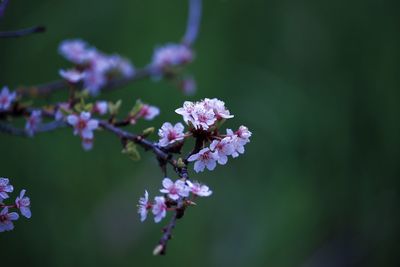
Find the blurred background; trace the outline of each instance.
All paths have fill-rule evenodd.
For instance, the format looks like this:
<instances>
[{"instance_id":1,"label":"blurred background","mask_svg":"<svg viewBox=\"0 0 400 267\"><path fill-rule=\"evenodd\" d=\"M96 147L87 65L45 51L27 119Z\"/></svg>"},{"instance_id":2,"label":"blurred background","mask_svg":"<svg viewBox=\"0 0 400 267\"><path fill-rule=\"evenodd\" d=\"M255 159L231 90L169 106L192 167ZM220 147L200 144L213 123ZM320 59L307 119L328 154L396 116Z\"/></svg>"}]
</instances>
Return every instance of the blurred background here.
<instances>
[{"instance_id":1,"label":"blurred background","mask_svg":"<svg viewBox=\"0 0 400 267\"><path fill-rule=\"evenodd\" d=\"M194 74L198 83L198 93L188 98L167 82L140 81L125 88L101 95L104 100L122 99L127 111L138 98L160 107L161 115L151 123L140 122L132 131L139 131L150 126L160 127L163 121L177 122L182 119L173 111L186 100L196 100L206 97L217 97L224 100L235 117L225 125L233 129L244 123L254 133L244 155L213 171L194 176L209 185L215 194L202 200L179 221L165 257L152 257L152 251L160 236L162 224L140 223L136 210L137 201L146 188L152 197L158 192L162 176L152 155L143 152L141 162L133 162L123 155L118 139L106 133L97 133L93 151L84 152L77 137L68 129L38 135L31 140L0 134L0 175L11 179L16 191L26 188L32 202L32 220L18 220L14 231L0 234L1 266L339 266L399 266L399 239L400 109L400 63L399 1L354 0L350 1L206 0L199 39L194 46L198 57L188 71ZM118 53L129 58L138 68L149 63L155 46L180 40L186 27L187 5L186 0L68 0L11 1L0 24L1 31L18 29L39 24L47 26L48 32L18 39L0 39L0 85L16 86L37 84L58 79L58 69L70 66L57 52L58 45L63 39L82 38L106 53ZM62 93L34 103L39 105L64 99Z\"/></svg>"}]
</instances>

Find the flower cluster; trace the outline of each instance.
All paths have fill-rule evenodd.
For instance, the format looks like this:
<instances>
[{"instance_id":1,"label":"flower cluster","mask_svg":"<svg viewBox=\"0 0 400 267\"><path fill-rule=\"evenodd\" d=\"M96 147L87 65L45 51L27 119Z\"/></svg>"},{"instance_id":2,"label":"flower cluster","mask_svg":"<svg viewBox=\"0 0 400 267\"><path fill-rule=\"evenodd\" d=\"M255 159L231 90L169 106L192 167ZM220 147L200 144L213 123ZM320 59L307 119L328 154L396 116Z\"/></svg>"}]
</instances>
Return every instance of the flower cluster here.
<instances>
[{"instance_id":1,"label":"flower cluster","mask_svg":"<svg viewBox=\"0 0 400 267\"><path fill-rule=\"evenodd\" d=\"M107 55L90 46L85 42L81 40L66 40L61 43L59 47L59 53L67 59L76 65L73 69L59 71L60 76L71 83L77 83L83 80L83 86L93 95L97 95L101 88L105 86L109 79L115 76L130 77L134 74L134 68L128 60L117 55Z\"/></svg>"},{"instance_id":2,"label":"flower cluster","mask_svg":"<svg viewBox=\"0 0 400 267\"><path fill-rule=\"evenodd\" d=\"M233 118L229 111L225 106L224 102L215 98L211 99L207 98L198 102L184 102L183 107L176 109L176 113L182 115L183 119L189 126L189 131L185 136L183 124L178 123L174 126L170 123L164 123L159 131L159 135L160 139L158 143L159 147L166 147L178 141L182 140L187 136L193 136L201 141L202 147L197 147L197 152L191 155L187 160L194 163L194 170L201 173L206 168L209 170L214 170L217 164L225 165L228 160L228 156L237 157L244 152L244 146L250 141L251 133L246 126L241 126L235 132L227 128L225 136L219 133L221 124L227 119ZM206 146L207 142L210 146Z\"/></svg>"},{"instance_id":3,"label":"flower cluster","mask_svg":"<svg viewBox=\"0 0 400 267\"><path fill-rule=\"evenodd\" d=\"M0 208L2 208L0 215L0 232L9 231L13 230L14 226L13 221L18 220L20 215L16 212L10 212L10 209L18 209L22 216L27 218L31 218L30 201L29 197L25 196L26 190L21 190L20 195L15 199L15 204L9 205L4 204L4 200L9 198L8 193L12 193L14 189L12 185L9 184L9 179L5 178L0 178Z\"/></svg>"},{"instance_id":4,"label":"flower cluster","mask_svg":"<svg viewBox=\"0 0 400 267\"><path fill-rule=\"evenodd\" d=\"M168 68L175 67L179 65L183 65L189 63L193 60L193 53L191 49L187 46L182 44L166 44L166 45L156 48L153 55L152 66L156 68L158 71L162 71Z\"/></svg>"},{"instance_id":5,"label":"flower cluster","mask_svg":"<svg viewBox=\"0 0 400 267\"><path fill-rule=\"evenodd\" d=\"M0 111L4 111L9 109L10 108L12 103L15 101L16 97L16 93L14 92L10 92L8 88L9 87L4 86L1 91L0 94Z\"/></svg>"},{"instance_id":6,"label":"flower cluster","mask_svg":"<svg viewBox=\"0 0 400 267\"><path fill-rule=\"evenodd\" d=\"M201 184L197 182L192 182L188 180L178 180L174 182L170 178L165 177L162 182L163 188L159 191L165 195L161 196L156 196L153 203L149 201L149 195L146 190L144 197L140 198L138 208L138 212L140 215L142 223L146 218L150 209L154 216L154 221L157 223L161 221L165 216L166 218L167 211L174 210L177 208L179 201L183 201L184 205L188 206L194 204L193 200L196 196L205 197L210 196L212 193L208 186ZM192 195L190 198L190 194Z\"/></svg>"}]
</instances>

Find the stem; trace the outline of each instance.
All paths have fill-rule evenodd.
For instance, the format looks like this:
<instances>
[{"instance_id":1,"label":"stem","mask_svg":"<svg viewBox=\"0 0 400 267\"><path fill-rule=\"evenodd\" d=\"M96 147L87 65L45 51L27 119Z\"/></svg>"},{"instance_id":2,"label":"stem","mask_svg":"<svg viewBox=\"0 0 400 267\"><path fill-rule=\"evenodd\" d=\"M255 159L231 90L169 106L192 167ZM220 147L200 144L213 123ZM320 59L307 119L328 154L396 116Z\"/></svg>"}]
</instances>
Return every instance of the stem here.
<instances>
[{"instance_id":1,"label":"stem","mask_svg":"<svg viewBox=\"0 0 400 267\"><path fill-rule=\"evenodd\" d=\"M0 32L0 38L16 38L32 34L45 32L46 28L43 26L36 26L28 28L14 31Z\"/></svg>"}]
</instances>

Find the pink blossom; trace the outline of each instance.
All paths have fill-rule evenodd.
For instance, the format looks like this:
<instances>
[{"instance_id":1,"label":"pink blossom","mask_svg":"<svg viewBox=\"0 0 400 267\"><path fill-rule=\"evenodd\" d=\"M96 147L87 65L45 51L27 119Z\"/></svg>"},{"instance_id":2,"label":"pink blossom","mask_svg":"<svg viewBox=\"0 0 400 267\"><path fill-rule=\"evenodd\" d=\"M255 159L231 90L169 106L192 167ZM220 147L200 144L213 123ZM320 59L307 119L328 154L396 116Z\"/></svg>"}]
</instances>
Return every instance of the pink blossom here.
<instances>
[{"instance_id":1,"label":"pink blossom","mask_svg":"<svg viewBox=\"0 0 400 267\"><path fill-rule=\"evenodd\" d=\"M22 189L24 190L21 190L20 195L21 196L17 197L15 202L18 209L20 209L21 214L27 218L31 218L30 204L30 200L29 197L24 197L26 190Z\"/></svg>"},{"instance_id":2,"label":"pink blossom","mask_svg":"<svg viewBox=\"0 0 400 267\"><path fill-rule=\"evenodd\" d=\"M1 176L0 181L0 203L5 199L9 198L8 194L6 193L10 193L13 192L13 186L9 184L9 179L7 178L2 178Z\"/></svg>"},{"instance_id":3,"label":"pink blossom","mask_svg":"<svg viewBox=\"0 0 400 267\"><path fill-rule=\"evenodd\" d=\"M208 109L202 104L204 103L196 103L195 107L191 113L193 119L189 121L193 124L194 128L206 130L216 122L216 117L214 112L212 109Z\"/></svg>"},{"instance_id":4,"label":"pink blossom","mask_svg":"<svg viewBox=\"0 0 400 267\"><path fill-rule=\"evenodd\" d=\"M232 157L235 158L239 156L239 154L243 154L245 150L244 147L243 140L241 139L235 134L233 132L231 129L227 129L227 135L230 139L230 143L232 144L234 148L234 152L232 153Z\"/></svg>"},{"instance_id":5,"label":"pink blossom","mask_svg":"<svg viewBox=\"0 0 400 267\"><path fill-rule=\"evenodd\" d=\"M9 87L4 86L1 91L0 94L0 111L4 110L8 110L13 102L14 102L16 97L16 93L14 92L10 92L8 88Z\"/></svg>"},{"instance_id":6,"label":"pink blossom","mask_svg":"<svg viewBox=\"0 0 400 267\"><path fill-rule=\"evenodd\" d=\"M0 213L0 232L9 231L13 230L14 229L14 225L12 221L18 220L19 216L16 212L13 212L9 213L8 211L8 207L5 207Z\"/></svg>"},{"instance_id":7,"label":"pink blossom","mask_svg":"<svg viewBox=\"0 0 400 267\"><path fill-rule=\"evenodd\" d=\"M165 122L159 130L158 133L160 139L158 143L161 147L165 147L177 141L183 140L184 136L184 127L181 123L177 123L173 126L170 122Z\"/></svg>"},{"instance_id":8,"label":"pink blossom","mask_svg":"<svg viewBox=\"0 0 400 267\"><path fill-rule=\"evenodd\" d=\"M207 169L211 171L212 169L213 171L216 166L216 160L219 158L208 148L204 148L201 150L196 154L191 155L188 159L189 163L190 162L195 160L194 169L197 173L200 172L204 171L205 167L207 167Z\"/></svg>"},{"instance_id":9,"label":"pink blossom","mask_svg":"<svg viewBox=\"0 0 400 267\"><path fill-rule=\"evenodd\" d=\"M186 185L184 181L180 180L175 181L175 183L170 179L166 177L167 178L164 178L162 182L164 189L159 190L162 193L168 194L168 197L173 200L178 200L180 196L181 197L187 197L189 194L189 190Z\"/></svg>"},{"instance_id":10,"label":"pink blossom","mask_svg":"<svg viewBox=\"0 0 400 267\"><path fill-rule=\"evenodd\" d=\"M197 182L193 182L193 183L188 180L186 182L188 185L191 193L198 196L203 197L207 197L211 195L213 191L209 190L209 187L203 184L201 184Z\"/></svg>"},{"instance_id":11,"label":"pink blossom","mask_svg":"<svg viewBox=\"0 0 400 267\"><path fill-rule=\"evenodd\" d=\"M211 99L205 98L204 101L204 106L208 109L212 109L217 119L227 119L235 117L232 115L230 115L230 113L228 109L226 109L225 104L223 101L219 100L216 98Z\"/></svg>"},{"instance_id":12,"label":"pink blossom","mask_svg":"<svg viewBox=\"0 0 400 267\"><path fill-rule=\"evenodd\" d=\"M247 127L242 125L239 128L235 133L238 137L243 145L251 141L248 139L250 138L252 134L248 129Z\"/></svg>"},{"instance_id":13,"label":"pink blossom","mask_svg":"<svg viewBox=\"0 0 400 267\"><path fill-rule=\"evenodd\" d=\"M84 72L80 72L74 69L65 70L61 69L59 72L60 76L66 80L71 83L76 83L80 81L85 78L85 74Z\"/></svg>"},{"instance_id":14,"label":"pink blossom","mask_svg":"<svg viewBox=\"0 0 400 267\"><path fill-rule=\"evenodd\" d=\"M167 45L160 47L156 49L153 55L152 65L157 68L162 69L167 67L171 67L188 63L193 60L193 54L189 47L179 44L167 44Z\"/></svg>"},{"instance_id":15,"label":"pink blossom","mask_svg":"<svg viewBox=\"0 0 400 267\"><path fill-rule=\"evenodd\" d=\"M218 159L218 163L222 165L226 164L228 160L227 156L231 155L235 152L235 148L231 142L231 138L230 137L226 137L220 141L216 140L215 140L211 143L210 148L213 151L215 151Z\"/></svg>"},{"instance_id":16,"label":"pink blossom","mask_svg":"<svg viewBox=\"0 0 400 267\"><path fill-rule=\"evenodd\" d=\"M25 127L25 130L29 136L33 136L38 127L42 120L42 114L40 110L36 110L32 111L30 116L27 120Z\"/></svg>"},{"instance_id":17,"label":"pink blossom","mask_svg":"<svg viewBox=\"0 0 400 267\"><path fill-rule=\"evenodd\" d=\"M183 105L183 107L176 109L175 112L180 115L182 115L183 119L187 124L191 121L193 120L192 113L194 109L195 105L196 104L190 101L185 101Z\"/></svg>"},{"instance_id":18,"label":"pink blossom","mask_svg":"<svg viewBox=\"0 0 400 267\"><path fill-rule=\"evenodd\" d=\"M93 131L98 128L98 120L92 119L91 118L91 114L88 112L81 112L80 116L79 116L75 114L69 115L67 118L67 122L74 127L74 135L78 135L79 134L84 140L86 139L90 140L93 139Z\"/></svg>"},{"instance_id":19,"label":"pink blossom","mask_svg":"<svg viewBox=\"0 0 400 267\"><path fill-rule=\"evenodd\" d=\"M141 222L143 222L147 217L148 211L151 206L151 205L148 200L149 195L146 189L144 197L142 197L139 199L138 212L140 214L141 218Z\"/></svg>"},{"instance_id":20,"label":"pink blossom","mask_svg":"<svg viewBox=\"0 0 400 267\"><path fill-rule=\"evenodd\" d=\"M152 212L155 217L154 216L154 221L157 223L161 221L166 215L167 207L165 203L165 198L161 196L158 196L154 198L155 202L152 208Z\"/></svg>"},{"instance_id":21,"label":"pink blossom","mask_svg":"<svg viewBox=\"0 0 400 267\"><path fill-rule=\"evenodd\" d=\"M77 39L73 40L66 40L61 43L59 47L59 53L63 56L68 60L72 62L78 64L82 64L86 59L87 61L87 43L81 40Z\"/></svg>"},{"instance_id":22,"label":"pink blossom","mask_svg":"<svg viewBox=\"0 0 400 267\"><path fill-rule=\"evenodd\" d=\"M105 115L107 113L108 109L108 105L107 101L97 101L94 106L93 108L93 112L96 112L101 115Z\"/></svg>"},{"instance_id":23,"label":"pink blossom","mask_svg":"<svg viewBox=\"0 0 400 267\"><path fill-rule=\"evenodd\" d=\"M139 117L143 117L146 120L152 120L157 116L158 116L160 112L159 108L145 104L143 104L139 112Z\"/></svg>"},{"instance_id":24,"label":"pink blossom","mask_svg":"<svg viewBox=\"0 0 400 267\"><path fill-rule=\"evenodd\" d=\"M91 138L82 138L82 148L86 151L88 151L92 149L93 147L93 138L89 139Z\"/></svg>"}]
</instances>

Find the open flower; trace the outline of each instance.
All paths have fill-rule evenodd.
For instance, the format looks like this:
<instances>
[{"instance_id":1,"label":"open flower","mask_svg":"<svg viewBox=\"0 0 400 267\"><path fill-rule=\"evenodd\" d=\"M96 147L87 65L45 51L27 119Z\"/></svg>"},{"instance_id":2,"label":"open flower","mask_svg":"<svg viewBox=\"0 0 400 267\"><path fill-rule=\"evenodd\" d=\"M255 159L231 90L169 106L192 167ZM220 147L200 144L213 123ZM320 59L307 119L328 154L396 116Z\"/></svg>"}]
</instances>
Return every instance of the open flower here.
<instances>
[{"instance_id":1,"label":"open flower","mask_svg":"<svg viewBox=\"0 0 400 267\"><path fill-rule=\"evenodd\" d=\"M188 185L191 193L198 196L203 197L207 197L211 195L212 193L212 192L209 188L209 187L203 184L201 184L198 182L193 182L193 183L188 180L186 182Z\"/></svg>"},{"instance_id":2,"label":"open flower","mask_svg":"<svg viewBox=\"0 0 400 267\"><path fill-rule=\"evenodd\" d=\"M161 221L166 215L167 207L165 203L165 198L161 196L158 196L154 198L155 202L152 208L152 212L155 217L154 216L154 221L157 223Z\"/></svg>"},{"instance_id":3,"label":"open flower","mask_svg":"<svg viewBox=\"0 0 400 267\"><path fill-rule=\"evenodd\" d=\"M13 192L13 186L9 184L9 179L7 178L0 178L0 203L5 199L9 198L9 197L7 193L9 193Z\"/></svg>"},{"instance_id":4,"label":"open flower","mask_svg":"<svg viewBox=\"0 0 400 267\"><path fill-rule=\"evenodd\" d=\"M148 211L151 206L149 203L148 199L149 195L146 189L144 197L142 197L139 199L138 212L140 214L141 218L141 222L143 222L147 217Z\"/></svg>"},{"instance_id":5,"label":"open flower","mask_svg":"<svg viewBox=\"0 0 400 267\"><path fill-rule=\"evenodd\" d=\"M0 213L0 232L9 231L13 230L14 229L14 225L12 221L18 220L19 216L16 212L13 212L9 213L8 211L8 207L5 207Z\"/></svg>"},{"instance_id":6,"label":"open flower","mask_svg":"<svg viewBox=\"0 0 400 267\"><path fill-rule=\"evenodd\" d=\"M20 210L21 214L27 218L31 218L30 204L30 200L29 197L24 196L26 191L25 189L21 190L20 195L21 196L17 197L15 203L16 203L16 207Z\"/></svg>"},{"instance_id":7,"label":"open flower","mask_svg":"<svg viewBox=\"0 0 400 267\"><path fill-rule=\"evenodd\" d=\"M208 148L204 148L201 150L196 154L191 155L188 159L189 163L190 162L195 160L194 169L197 173L200 172L204 171L205 167L207 167L207 169L211 171L212 169L213 171L216 166L216 160L219 158Z\"/></svg>"},{"instance_id":8,"label":"open flower","mask_svg":"<svg viewBox=\"0 0 400 267\"><path fill-rule=\"evenodd\" d=\"M184 127L181 123L177 123L173 126L170 122L165 122L159 130L158 133L160 139L158 143L161 147L165 147L177 141L183 140L184 136Z\"/></svg>"},{"instance_id":9,"label":"open flower","mask_svg":"<svg viewBox=\"0 0 400 267\"><path fill-rule=\"evenodd\" d=\"M215 140L211 143L210 148L212 151L216 152L217 160L219 164L224 165L226 164L228 160L227 156L231 155L235 152L235 148L231 142L231 138L230 137L226 137L220 141L219 140Z\"/></svg>"},{"instance_id":10,"label":"open flower","mask_svg":"<svg viewBox=\"0 0 400 267\"><path fill-rule=\"evenodd\" d=\"M248 139L250 138L252 134L248 129L247 127L242 125L239 128L235 133L238 137L243 145L251 141Z\"/></svg>"},{"instance_id":11,"label":"open flower","mask_svg":"<svg viewBox=\"0 0 400 267\"><path fill-rule=\"evenodd\" d=\"M180 196L181 197L187 197L189 194L189 190L184 181L180 180L175 181L175 183L171 180L168 178L164 178L162 182L164 189L159 190L162 193L168 194L168 197L173 200L178 200Z\"/></svg>"},{"instance_id":12,"label":"open flower","mask_svg":"<svg viewBox=\"0 0 400 267\"><path fill-rule=\"evenodd\" d=\"M87 43L81 40L77 39L73 40L66 40L61 43L59 47L59 53L63 56L68 60L74 63L78 64L82 64L87 58L87 52L88 50Z\"/></svg>"},{"instance_id":13,"label":"open flower","mask_svg":"<svg viewBox=\"0 0 400 267\"><path fill-rule=\"evenodd\" d=\"M232 157L235 158L239 156L239 154L243 154L245 151L244 147L243 140L238 137L231 129L227 129L227 135L230 139L230 143L232 144L234 148L234 152L232 153Z\"/></svg>"},{"instance_id":14,"label":"open flower","mask_svg":"<svg viewBox=\"0 0 400 267\"><path fill-rule=\"evenodd\" d=\"M30 117L27 118L27 121L25 126L25 130L29 136L33 136L42 120L42 114L40 110L35 110L31 113Z\"/></svg>"},{"instance_id":15,"label":"open flower","mask_svg":"<svg viewBox=\"0 0 400 267\"><path fill-rule=\"evenodd\" d=\"M91 118L91 114L88 112L82 112L79 116L75 114L69 115L67 118L67 122L74 127L74 135L78 135L78 134L84 139L93 139L93 131L98 128L98 120L92 119Z\"/></svg>"},{"instance_id":16,"label":"open flower","mask_svg":"<svg viewBox=\"0 0 400 267\"><path fill-rule=\"evenodd\" d=\"M226 109L225 104L223 101L219 100L216 98L211 99L205 98L204 101L204 106L208 109L212 109L215 115L218 120L223 119L227 119L235 117L232 115L230 115L230 113L228 109Z\"/></svg>"},{"instance_id":17,"label":"open flower","mask_svg":"<svg viewBox=\"0 0 400 267\"><path fill-rule=\"evenodd\" d=\"M4 86L1 91L0 94L0 111L9 109L13 101L15 101L16 95L16 93L14 92L10 92L8 88L9 87Z\"/></svg>"}]
</instances>

